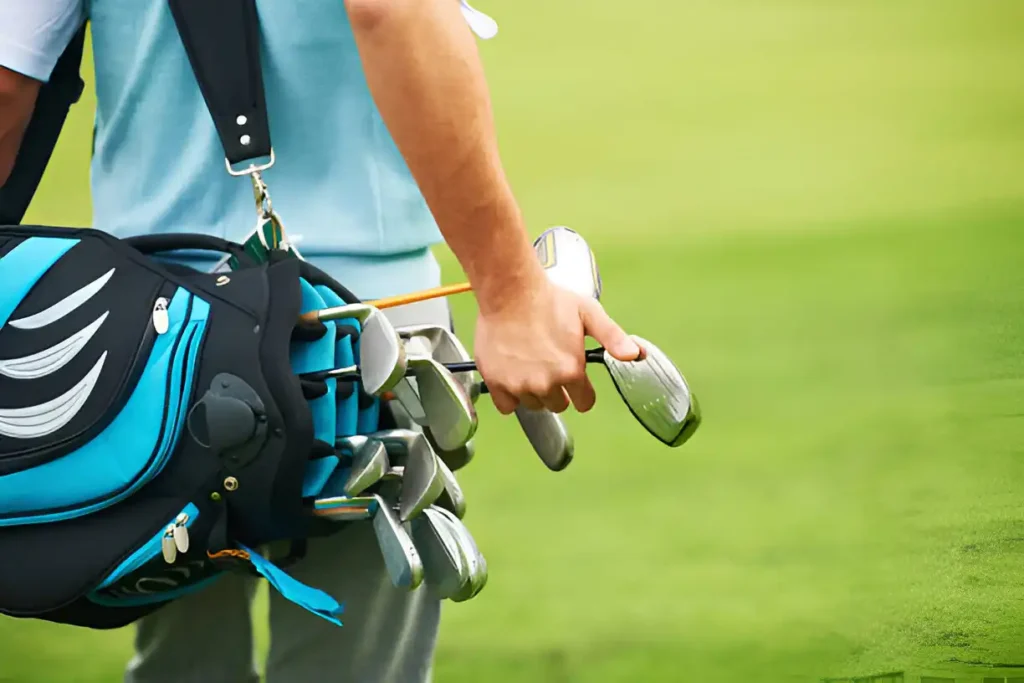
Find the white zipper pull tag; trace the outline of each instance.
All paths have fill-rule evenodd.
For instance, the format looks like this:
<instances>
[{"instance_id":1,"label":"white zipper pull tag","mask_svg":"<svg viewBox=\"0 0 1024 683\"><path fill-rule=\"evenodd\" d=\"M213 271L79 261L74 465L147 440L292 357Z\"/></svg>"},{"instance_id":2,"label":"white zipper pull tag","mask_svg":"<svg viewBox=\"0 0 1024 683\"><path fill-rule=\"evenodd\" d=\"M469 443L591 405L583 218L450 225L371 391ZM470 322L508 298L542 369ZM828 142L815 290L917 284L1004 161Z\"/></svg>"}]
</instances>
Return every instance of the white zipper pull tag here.
<instances>
[{"instance_id":1,"label":"white zipper pull tag","mask_svg":"<svg viewBox=\"0 0 1024 683\"><path fill-rule=\"evenodd\" d=\"M183 553L188 552L190 542L188 529L185 525L190 520L187 514L183 513L179 515L173 528L173 536L174 544L178 552Z\"/></svg>"},{"instance_id":2,"label":"white zipper pull tag","mask_svg":"<svg viewBox=\"0 0 1024 683\"><path fill-rule=\"evenodd\" d=\"M168 298L161 297L156 300L152 314L152 320L156 332L161 335L166 333L169 329Z\"/></svg>"},{"instance_id":3,"label":"white zipper pull tag","mask_svg":"<svg viewBox=\"0 0 1024 683\"><path fill-rule=\"evenodd\" d=\"M167 525L167 527L161 541L161 546L163 558L167 564L173 564L177 557L177 549L174 537L175 524Z\"/></svg>"}]
</instances>

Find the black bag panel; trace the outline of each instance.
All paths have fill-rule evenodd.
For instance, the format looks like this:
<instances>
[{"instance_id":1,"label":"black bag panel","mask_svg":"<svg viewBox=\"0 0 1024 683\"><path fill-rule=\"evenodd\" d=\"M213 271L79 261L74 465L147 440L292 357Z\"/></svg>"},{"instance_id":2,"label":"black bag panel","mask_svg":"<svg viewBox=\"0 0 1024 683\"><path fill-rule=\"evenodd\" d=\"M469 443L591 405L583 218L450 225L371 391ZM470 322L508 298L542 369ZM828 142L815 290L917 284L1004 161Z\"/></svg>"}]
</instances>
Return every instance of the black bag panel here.
<instances>
[{"instance_id":1,"label":"black bag panel","mask_svg":"<svg viewBox=\"0 0 1024 683\"><path fill-rule=\"evenodd\" d=\"M147 491L133 497L130 504L117 505L93 514L67 521L46 524L6 527L0 529L0 557L12 559L0 563L0 611L11 616L32 617L67 606L93 589L122 561L164 528L189 502L183 497L159 497Z\"/></svg>"},{"instance_id":2,"label":"black bag panel","mask_svg":"<svg viewBox=\"0 0 1024 683\"><path fill-rule=\"evenodd\" d=\"M156 337L152 314L159 298L169 303L180 288L168 279L112 251L102 240L85 239L71 249L47 271L14 310L9 323L0 328L0 362L51 353L64 359L71 355L67 350L55 354L71 340L91 331L91 335L64 364L45 376L26 378L0 368L0 409L13 409L42 404L61 396L88 374L103 357L103 365L90 396L71 420L54 433L34 438L0 437L0 476L45 464L83 445L109 425L126 403L145 368ZM55 305L92 284L103 285L96 293L69 312L47 324L36 323L30 328L19 328L15 322L52 310Z\"/></svg>"},{"instance_id":3,"label":"black bag panel","mask_svg":"<svg viewBox=\"0 0 1024 683\"><path fill-rule=\"evenodd\" d=\"M271 264L267 270L269 301L258 361L282 421L283 435L287 434L287 441L272 431L267 453L247 467L244 476L256 486L242 484L229 501L235 509L245 511L245 516L232 516L233 530L246 545L292 537L301 530L304 513L302 505L302 485L313 444L313 423L311 411L302 391L301 383L292 370L290 362L291 335L301 310L301 289L299 281L299 260L289 259ZM261 539L255 533L260 529L268 529L274 537ZM250 516L250 511L261 508L266 513L264 518ZM256 497L270 490L270 500L259 501Z\"/></svg>"},{"instance_id":4,"label":"black bag panel","mask_svg":"<svg viewBox=\"0 0 1024 683\"><path fill-rule=\"evenodd\" d=\"M0 232L0 259L20 244L23 238L10 235L6 235Z\"/></svg>"}]
</instances>

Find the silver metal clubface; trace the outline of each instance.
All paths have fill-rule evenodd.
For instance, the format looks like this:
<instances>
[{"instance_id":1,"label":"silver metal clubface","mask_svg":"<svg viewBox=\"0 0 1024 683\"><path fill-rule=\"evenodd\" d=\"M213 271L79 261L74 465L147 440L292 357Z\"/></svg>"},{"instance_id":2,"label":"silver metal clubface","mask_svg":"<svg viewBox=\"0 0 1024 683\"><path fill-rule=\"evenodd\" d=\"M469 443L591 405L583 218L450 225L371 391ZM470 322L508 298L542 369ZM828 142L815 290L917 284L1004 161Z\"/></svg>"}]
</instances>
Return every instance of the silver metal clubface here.
<instances>
[{"instance_id":1,"label":"silver metal clubface","mask_svg":"<svg viewBox=\"0 0 1024 683\"><path fill-rule=\"evenodd\" d=\"M390 469L390 463L385 445L379 439L364 438L362 445L352 452L352 461L347 479L343 488L346 495L354 497L359 495L383 479Z\"/></svg>"},{"instance_id":2,"label":"silver metal clubface","mask_svg":"<svg viewBox=\"0 0 1024 683\"><path fill-rule=\"evenodd\" d=\"M699 406L682 374L668 356L652 343L639 337L633 336L646 353L642 360L627 362L619 361L605 351L603 361L621 397L635 417L652 435L669 446L678 447L687 441L700 425L701 415Z\"/></svg>"},{"instance_id":3,"label":"silver metal clubface","mask_svg":"<svg viewBox=\"0 0 1024 683\"><path fill-rule=\"evenodd\" d=\"M405 375L407 370L407 363L404 346L390 321L380 310L367 304L349 304L344 306L324 309L317 314L320 321L338 320L350 318L358 320L362 328L359 339L359 370L364 390L369 394L376 396L392 390Z\"/></svg>"},{"instance_id":4,"label":"silver metal clubface","mask_svg":"<svg viewBox=\"0 0 1024 683\"><path fill-rule=\"evenodd\" d=\"M412 538L423 561L425 583L434 588L441 599L446 599L459 593L470 580L469 568L464 555L460 549L454 532L442 513L431 507L412 523Z\"/></svg>"},{"instance_id":5,"label":"silver metal clubface","mask_svg":"<svg viewBox=\"0 0 1024 683\"><path fill-rule=\"evenodd\" d=\"M437 507L433 508L444 516L455 536L459 547L466 560L469 571L469 579L458 592L449 598L455 602L461 602L471 599L480 593L486 584L488 577L488 568L485 560L467 527L449 511Z\"/></svg>"},{"instance_id":6,"label":"silver metal clubface","mask_svg":"<svg viewBox=\"0 0 1024 683\"><path fill-rule=\"evenodd\" d=\"M537 455L550 470L557 472L565 469L572 462L574 455L574 440L561 416L546 410L533 410L521 405L514 411L523 431Z\"/></svg>"},{"instance_id":7,"label":"silver metal clubface","mask_svg":"<svg viewBox=\"0 0 1024 683\"><path fill-rule=\"evenodd\" d=\"M433 439L440 449L446 451L456 450L466 445L474 436L478 426L478 416L470 398L460 382L444 365L427 356L408 356L408 366L414 375L420 403Z\"/></svg>"},{"instance_id":8,"label":"silver metal clubface","mask_svg":"<svg viewBox=\"0 0 1024 683\"><path fill-rule=\"evenodd\" d=\"M370 437L381 441L386 447L391 464L402 467L399 500L400 520L406 522L418 516L441 496L445 489L445 481L440 468L440 463L423 434L410 430L387 430L373 433Z\"/></svg>"},{"instance_id":9,"label":"silver metal clubface","mask_svg":"<svg viewBox=\"0 0 1024 683\"><path fill-rule=\"evenodd\" d=\"M439 472L444 482L444 490L435 503L436 507L441 507L451 512L461 520L465 517L467 508L466 498L463 491L454 474L448 467L443 460L439 456L438 460Z\"/></svg>"},{"instance_id":10,"label":"silver metal clubface","mask_svg":"<svg viewBox=\"0 0 1024 683\"><path fill-rule=\"evenodd\" d=\"M353 498L340 497L315 500L313 515L317 517L339 522L347 522L371 519L380 550L391 581L397 587L412 591L422 584L424 577L423 561L408 531L402 524L392 506L378 494Z\"/></svg>"},{"instance_id":11,"label":"silver metal clubface","mask_svg":"<svg viewBox=\"0 0 1024 683\"><path fill-rule=\"evenodd\" d=\"M442 364L471 361L472 357L459 339L449 328L437 325L416 325L397 328L397 332L407 345L407 354L416 353L428 355ZM478 373L474 372L459 373L457 378L465 389L467 394L471 395L473 386L478 380Z\"/></svg>"}]
</instances>

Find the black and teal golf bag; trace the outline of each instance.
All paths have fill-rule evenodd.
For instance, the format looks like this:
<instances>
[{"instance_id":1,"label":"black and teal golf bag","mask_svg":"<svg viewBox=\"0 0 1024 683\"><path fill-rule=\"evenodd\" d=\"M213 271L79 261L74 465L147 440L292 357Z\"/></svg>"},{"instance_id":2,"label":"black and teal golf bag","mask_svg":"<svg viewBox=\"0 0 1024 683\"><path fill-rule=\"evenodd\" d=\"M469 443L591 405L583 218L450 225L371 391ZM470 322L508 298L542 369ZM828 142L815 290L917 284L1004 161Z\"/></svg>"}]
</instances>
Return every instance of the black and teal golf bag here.
<instances>
[{"instance_id":1,"label":"black and teal golf bag","mask_svg":"<svg viewBox=\"0 0 1024 683\"><path fill-rule=\"evenodd\" d=\"M358 363L360 327L356 320L299 325L301 312L357 301L343 286L305 261L273 248L265 261L255 261L240 244L208 236L174 232L119 240L97 229L18 226L72 102L80 92L81 32L44 90L11 178L0 196L0 614L98 628L120 627L180 597L199 591L232 570L263 576L284 596L327 619L336 620L340 607L334 598L296 581L259 551L275 541L293 549L286 559L301 556L304 539L332 531L313 526L310 502L335 486L340 473L335 438L378 430L381 406L351 382L302 380L301 373ZM228 162L234 165L271 152L258 55L258 28L253 0L171 0L171 8L219 133L246 117L248 146L240 147L236 129L222 135ZM182 250L209 250L233 257L236 267L228 272L202 273L165 257Z\"/></svg>"}]
</instances>

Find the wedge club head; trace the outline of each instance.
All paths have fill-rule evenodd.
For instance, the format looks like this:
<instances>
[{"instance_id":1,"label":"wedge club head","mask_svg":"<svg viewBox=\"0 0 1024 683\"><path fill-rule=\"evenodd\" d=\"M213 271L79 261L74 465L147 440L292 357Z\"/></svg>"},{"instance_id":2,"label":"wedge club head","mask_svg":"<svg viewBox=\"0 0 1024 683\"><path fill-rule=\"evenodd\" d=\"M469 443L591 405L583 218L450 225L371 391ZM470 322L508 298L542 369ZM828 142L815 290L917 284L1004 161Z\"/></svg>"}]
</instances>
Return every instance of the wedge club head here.
<instances>
[{"instance_id":1,"label":"wedge club head","mask_svg":"<svg viewBox=\"0 0 1024 683\"><path fill-rule=\"evenodd\" d=\"M423 562L425 583L435 589L441 599L446 599L457 594L469 581L470 577L468 564L458 545L454 532L444 516L434 508L430 507L412 523L412 537Z\"/></svg>"},{"instance_id":2,"label":"wedge club head","mask_svg":"<svg viewBox=\"0 0 1024 683\"><path fill-rule=\"evenodd\" d=\"M344 306L326 309L318 312L317 318L322 321L352 318L360 322L359 352L360 358L359 371L364 390L369 394L376 396L392 390L405 375L407 370L407 363L404 346L390 321L378 308L365 304L349 304Z\"/></svg>"},{"instance_id":3,"label":"wedge club head","mask_svg":"<svg viewBox=\"0 0 1024 683\"><path fill-rule=\"evenodd\" d=\"M407 354L414 352L428 355L442 364L459 362L472 360L472 356L458 338L449 328L438 325L417 325L397 328L398 335L407 343ZM457 378L472 399L473 385L478 381L477 373L473 372L459 373Z\"/></svg>"},{"instance_id":4,"label":"wedge club head","mask_svg":"<svg viewBox=\"0 0 1024 683\"><path fill-rule=\"evenodd\" d=\"M383 443L388 452L389 460L392 464L402 468L399 504L400 520L405 523L416 517L437 500L445 490L445 481L441 472L439 460L422 434L411 430L384 430L371 436Z\"/></svg>"},{"instance_id":5,"label":"wedge club head","mask_svg":"<svg viewBox=\"0 0 1024 683\"><path fill-rule=\"evenodd\" d=\"M566 424L561 416L548 410L533 410L521 405L514 411L521 428L537 455L549 470L556 472L566 469L574 458L574 440Z\"/></svg>"},{"instance_id":6,"label":"wedge club head","mask_svg":"<svg viewBox=\"0 0 1024 683\"><path fill-rule=\"evenodd\" d=\"M643 359L627 362L619 361L605 351L603 355L603 361L620 396L634 416L648 431L660 441L672 447L679 447L690 438L701 424L701 411L698 403L683 375L667 355L648 340L633 336L645 352Z\"/></svg>"}]
</instances>

